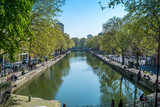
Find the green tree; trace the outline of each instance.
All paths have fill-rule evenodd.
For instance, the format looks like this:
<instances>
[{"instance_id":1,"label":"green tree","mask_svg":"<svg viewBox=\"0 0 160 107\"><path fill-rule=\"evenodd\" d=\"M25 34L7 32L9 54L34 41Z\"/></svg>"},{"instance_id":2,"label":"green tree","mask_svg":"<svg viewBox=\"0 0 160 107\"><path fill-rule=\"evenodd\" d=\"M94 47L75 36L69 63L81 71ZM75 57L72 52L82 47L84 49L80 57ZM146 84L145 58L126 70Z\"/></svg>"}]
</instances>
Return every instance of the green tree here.
<instances>
[{"instance_id":1,"label":"green tree","mask_svg":"<svg viewBox=\"0 0 160 107\"><path fill-rule=\"evenodd\" d=\"M64 32L64 37L66 42L67 48L68 49L73 47L74 45L74 41L70 39L69 34L65 33Z\"/></svg>"},{"instance_id":2,"label":"green tree","mask_svg":"<svg viewBox=\"0 0 160 107\"><path fill-rule=\"evenodd\" d=\"M127 51L128 47L128 45L129 47L131 43L129 42L131 42L130 38L130 34L129 30L124 27L122 27L120 31L117 32L115 38L116 38L115 41L115 46L116 52L122 56L122 66L124 63L124 57Z\"/></svg>"},{"instance_id":3,"label":"green tree","mask_svg":"<svg viewBox=\"0 0 160 107\"><path fill-rule=\"evenodd\" d=\"M32 33L28 27L30 24L30 14L33 6L34 0L20 0L22 1L17 0L11 1L5 0L1 0L0 3L0 39L0 55L7 54L9 55L10 59L14 61L15 58L13 57L16 55L14 55L20 48L22 44L21 45L21 41L28 41L28 39L29 37L32 41L34 38L34 37Z\"/></svg>"},{"instance_id":4,"label":"green tree","mask_svg":"<svg viewBox=\"0 0 160 107\"><path fill-rule=\"evenodd\" d=\"M126 10L130 13L127 14L133 17L135 17L135 19L141 21L140 25L141 24L143 24L145 27L146 36L150 36L154 39L151 40L157 39L156 40L158 44L158 52L157 54L158 58L157 63L158 61L157 68L157 80L158 82L158 77L159 63L159 59L160 43L160 4L159 0L124 0L126 1L122 0L121 1L119 0L111 0L109 4L109 7L113 7L117 4L122 4L124 5ZM155 106L157 106L157 95L158 87L158 83L157 81L156 88L157 86L156 93L156 99Z\"/></svg>"},{"instance_id":5,"label":"green tree","mask_svg":"<svg viewBox=\"0 0 160 107\"><path fill-rule=\"evenodd\" d=\"M79 42L80 42L79 45L80 43L80 47L84 47L84 46L86 39L85 38L81 38Z\"/></svg>"},{"instance_id":6,"label":"green tree","mask_svg":"<svg viewBox=\"0 0 160 107\"><path fill-rule=\"evenodd\" d=\"M100 43L101 37L99 36L94 36L94 37L87 39L84 45L85 47L90 48L97 50L100 50Z\"/></svg>"},{"instance_id":7,"label":"green tree","mask_svg":"<svg viewBox=\"0 0 160 107\"><path fill-rule=\"evenodd\" d=\"M35 54L37 53L31 51L36 50L38 50L38 55L42 56L41 57L45 55L48 56L47 54L51 55L51 50L52 52L55 47L55 41L57 37L55 36L59 36L59 32L61 36L61 32L59 31L54 30L59 28L58 27L54 18L59 15L57 14L62 11L60 9L60 8L63 4L64 6L64 0L42 0L44 1L39 0L35 0L34 3L31 13L30 18L31 24L32 25L28 26L32 32L36 35L36 41L29 41L27 48L30 48L27 50L29 54L29 64L28 62L29 66L31 61L31 56L33 53ZM34 46L31 45L35 44L34 45ZM37 46L40 45L42 46ZM57 33L58 31L58 35ZM41 43L40 41L41 39ZM44 42L45 40L45 44ZM42 44L39 44L40 43Z\"/></svg>"},{"instance_id":8,"label":"green tree","mask_svg":"<svg viewBox=\"0 0 160 107\"><path fill-rule=\"evenodd\" d=\"M104 24L103 25L103 33L102 38L100 42L101 46L101 49L106 51L106 53L113 54L121 54L122 56L122 64L124 64L124 56L128 47L129 43L129 33L127 29L126 29L124 25L122 28L122 23L126 23L125 22L124 18L123 20L119 18L115 17L114 17L110 19Z\"/></svg>"},{"instance_id":9,"label":"green tree","mask_svg":"<svg viewBox=\"0 0 160 107\"><path fill-rule=\"evenodd\" d=\"M75 37L71 39L75 42L75 47L78 47L79 45L79 38L78 38Z\"/></svg>"}]
</instances>

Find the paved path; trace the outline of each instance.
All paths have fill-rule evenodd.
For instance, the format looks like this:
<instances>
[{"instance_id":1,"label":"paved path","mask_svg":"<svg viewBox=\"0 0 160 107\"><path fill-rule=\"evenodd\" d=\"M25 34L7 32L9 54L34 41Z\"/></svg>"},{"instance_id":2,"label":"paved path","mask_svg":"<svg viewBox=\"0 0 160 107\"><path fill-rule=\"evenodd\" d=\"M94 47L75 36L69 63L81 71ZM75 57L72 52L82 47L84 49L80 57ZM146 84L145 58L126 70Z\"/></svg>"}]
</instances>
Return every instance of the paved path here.
<instances>
[{"instance_id":1,"label":"paved path","mask_svg":"<svg viewBox=\"0 0 160 107\"><path fill-rule=\"evenodd\" d=\"M8 75L4 77L0 77L0 83L6 82L8 77L12 77L10 76L14 74L18 77L22 76L22 73L21 75L22 71L17 71L19 72L15 72ZM25 71L25 73L31 72L34 71L34 70L40 68L38 67L42 67L42 63L39 64L37 64L35 69L34 66L32 70L31 70L28 68L24 69ZM51 61L43 62L44 65L47 65L48 63L55 62L57 61L59 56L56 57L57 60ZM63 56L62 54L61 56Z\"/></svg>"},{"instance_id":2,"label":"paved path","mask_svg":"<svg viewBox=\"0 0 160 107\"><path fill-rule=\"evenodd\" d=\"M128 67L125 65L123 65L119 63L113 61L109 61L109 59L108 58L104 56L99 54L95 54L96 56L107 62L111 64L113 64L122 68L124 68L124 66ZM146 71L146 72L141 71L141 75L142 77L147 79L147 76L151 77L150 78L149 82L150 81L153 83L155 83L156 79L157 78L155 74L151 75L150 73ZM127 68L125 69L135 74L138 74L139 70L138 70L134 68ZM159 80L160 82L160 76L158 76ZM146 77L143 76L146 75Z\"/></svg>"},{"instance_id":3,"label":"paved path","mask_svg":"<svg viewBox=\"0 0 160 107\"><path fill-rule=\"evenodd\" d=\"M136 101L136 107L144 107L142 106L147 107L154 107L155 101L155 93L154 93L147 95L148 100L146 101L140 101L138 98ZM104 56L99 54L95 54L95 55L104 61L109 62L107 63L113 64L120 67L124 69L124 66L127 66L125 65L123 65L119 63L113 61L109 61L109 59L108 58ZM150 82L155 83L156 79L157 78L155 74L151 75L148 71L148 73L143 73L145 72L141 71L141 75L142 77L147 79L148 78L143 76L146 75L146 76L149 75L151 79L148 81L152 81ZM139 70L138 70L134 68L127 68L125 69L135 74L138 74ZM127 103L126 101L127 104L124 105L127 107L133 107L134 105L134 101L131 101ZM160 93L158 93L158 103L160 106ZM160 76L158 76L158 77L160 81ZM158 107L160 107L159 105Z\"/></svg>"}]
</instances>

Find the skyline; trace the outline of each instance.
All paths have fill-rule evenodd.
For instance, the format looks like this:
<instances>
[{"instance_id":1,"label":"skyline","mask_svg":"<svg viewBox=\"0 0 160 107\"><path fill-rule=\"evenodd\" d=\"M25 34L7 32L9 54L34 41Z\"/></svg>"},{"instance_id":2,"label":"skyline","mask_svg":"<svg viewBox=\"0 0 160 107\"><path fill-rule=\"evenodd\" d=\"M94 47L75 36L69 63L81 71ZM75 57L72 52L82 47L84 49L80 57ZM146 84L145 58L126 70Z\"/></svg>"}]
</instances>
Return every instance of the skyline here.
<instances>
[{"instance_id":1,"label":"skyline","mask_svg":"<svg viewBox=\"0 0 160 107\"><path fill-rule=\"evenodd\" d=\"M92 34L93 36L98 35L98 33L102 32L102 27L103 23L104 23L111 18L115 16L123 18L122 17L128 13L125 10L124 12L124 7L120 6L116 6L114 9L110 8L104 8L106 9L102 10L99 4L97 3L101 0L66 0L65 4L62 8L63 13L60 13L60 17L57 19L64 24L64 32L69 34L71 38L76 37L80 38L84 37L86 38L88 34ZM102 3L103 6L107 6L107 4L109 3L103 2L107 0L102 1Z\"/></svg>"}]
</instances>

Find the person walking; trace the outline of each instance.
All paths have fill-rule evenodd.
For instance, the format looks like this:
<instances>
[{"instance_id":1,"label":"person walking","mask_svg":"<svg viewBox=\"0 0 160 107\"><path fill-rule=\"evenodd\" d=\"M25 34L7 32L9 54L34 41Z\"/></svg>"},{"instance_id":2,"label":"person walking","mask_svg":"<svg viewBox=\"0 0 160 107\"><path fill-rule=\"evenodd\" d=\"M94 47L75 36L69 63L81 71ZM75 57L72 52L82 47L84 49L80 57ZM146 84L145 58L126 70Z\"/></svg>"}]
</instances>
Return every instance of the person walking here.
<instances>
[{"instance_id":1,"label":"person walking","mask_svg":"<svg viewBox=\"0 0 160 107\"><path fill-rule=\"evenodd\" d=\"M145 98L143 93L140 97L141 102L142 101L146 101L147 100L146 96Z\"/></svg>"},{"instance_id":2,"label":"person walking","mask_svg":"<svg viewBox=\"0 0 160 107\"><path fill-rule=\"evenodd\" d=\"M122 100L121 98L118 106L118 107L122 107L123 103L122 104Z\"/></svg>"},{"instance_id":3,"label":"person walking","mask_svg":"<svg viewBox=\"0 0 160 107\"><path fill-rule=\"evenodd\" d=\"M112 99L111 107L114 107L115 103L114 104L114 99Z\"/></svg>"},{"instance_id":4,"label":"person walking","mask_svg":"<svg viewBox=\"0 0 160 107\"><path fill-rule=\"evenodd\" d=\"M141 71L139 71L138 74L138 82L141 78Z\"/></svg>"}]
</instances>

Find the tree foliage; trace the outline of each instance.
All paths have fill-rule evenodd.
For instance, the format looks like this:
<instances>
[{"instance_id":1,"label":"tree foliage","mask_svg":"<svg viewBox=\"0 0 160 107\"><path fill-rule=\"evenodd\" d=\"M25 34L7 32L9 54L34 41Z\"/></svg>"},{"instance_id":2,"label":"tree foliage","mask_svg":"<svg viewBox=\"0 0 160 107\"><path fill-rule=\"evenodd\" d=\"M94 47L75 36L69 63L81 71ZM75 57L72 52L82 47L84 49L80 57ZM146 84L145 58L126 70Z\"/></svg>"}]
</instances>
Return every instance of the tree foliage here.
<instances>
[{"instance_id":1,"label":"tree foliage","mask_svg":"<svg viewBox=\"0 0 160 107\"><path fill-rule=\"evenodd\" d=\"M9 54L9 58L12 60L19 55L15 55L22 53L20 52L25 52L34 57L51 56L54 51L58 50L62 50L66 51L68 49L73 47L74 46L74 42L70 39L68 34L61 32L59 26L55 23L59 22L55 19L58 15L59 17L59 12L62 12L60 8L64 5L65 1L66 0L20 0L22 1L17 0L9 1L5 0L1 0L0 3L0 36L0 55L7 54Z\"/></svg>"},{"instance_id":2,"label":"tree foliage","mask_svg":"<svg viewBox=\"0 0 160 107\"><path fill-rule=\"evenodd\" d=\"M100 48L100 43L101 37L99 36L94 36L94 37L87 39L84 45L85 47L90 48L97 50L101 49Z\"/></svg>"},{"instance_id":3,"label":"tree foliage","mask_svg":"<svg viewBox=\"0 0 160 107\"><path fill-rule=\"evenodd\" d=\"M14 55L21 46L21 41L26 41L29 39L27 38L34 39L34 37L32 33L28 27L30 24L30 16L34 1L35 0L20 0L22 1L16 0L11 1L5 0L1 0L0 3L0 42L0 53L1 55L5 54L9 54L11 60L14 60Z\"/></svg>"},{"instance_id":4,"label":"tree foliage","mask_svg":"<svg viewBox=\"0 0 160 107\"><path fill-rule=\"evenodd\" d=\"M127 49L127 54L137 55L137 64L139 55L153 55L155 52L155 46L157 45L155 42L156 40L159 45L160 43L160 29L159 31L160 25L160 16L159 12L160 8L160 4L159 1L155 0L110 0L109 5L110 8L114 7L117 5L122 4L125 6L125 10L129 12L128 13L123 19L123 22L118 25L122 25L119 30L119 26L114 26L116 27L112 26L118 24L116 23L112 24L114 21L116 19L114 18L113 18L106 23L105 22L105 26L103 26L103 30L105 31L103 35L103 38L101 42L101 48L106 50L106 51L110 50L109 53L117 51L117 49L119 50L121 46L121 44L126 47L125 44L129 45L128 46L125 50ZM121 41L119 41L121 37L122 37ZM99 4L103 7L101 4L101 3ZM114 22L119 22L118 23L120 22L116 21ZM124 37L122 36L123 34L124 36ZM118 49L117 47L118 45Z\"/></svg>"}]
</instances>

